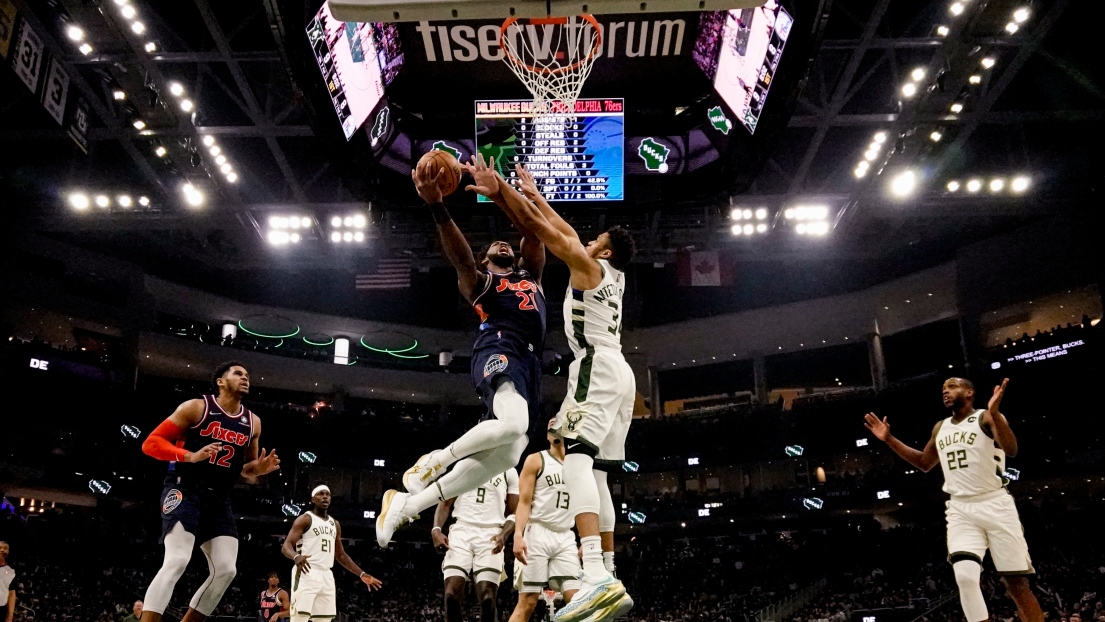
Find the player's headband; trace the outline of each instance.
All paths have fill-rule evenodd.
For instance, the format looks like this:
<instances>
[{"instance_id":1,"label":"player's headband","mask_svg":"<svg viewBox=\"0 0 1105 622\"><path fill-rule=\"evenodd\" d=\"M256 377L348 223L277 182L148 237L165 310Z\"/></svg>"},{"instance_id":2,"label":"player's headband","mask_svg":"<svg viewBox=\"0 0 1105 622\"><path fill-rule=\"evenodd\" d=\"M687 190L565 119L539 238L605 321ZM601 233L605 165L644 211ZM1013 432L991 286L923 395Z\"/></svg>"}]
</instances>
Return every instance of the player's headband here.
<instances>
[{"instance_id":1,"label":"player's headband","mask_svg":"<svg viewBox=\"0 0 1105 622\"><path fill-rule=\"evenodd\" d=\"M330 489L325 485L319 485L313 489L311 495L312 497L318 494L323 491L330 492Z\"/></svg>"}]
</instances>

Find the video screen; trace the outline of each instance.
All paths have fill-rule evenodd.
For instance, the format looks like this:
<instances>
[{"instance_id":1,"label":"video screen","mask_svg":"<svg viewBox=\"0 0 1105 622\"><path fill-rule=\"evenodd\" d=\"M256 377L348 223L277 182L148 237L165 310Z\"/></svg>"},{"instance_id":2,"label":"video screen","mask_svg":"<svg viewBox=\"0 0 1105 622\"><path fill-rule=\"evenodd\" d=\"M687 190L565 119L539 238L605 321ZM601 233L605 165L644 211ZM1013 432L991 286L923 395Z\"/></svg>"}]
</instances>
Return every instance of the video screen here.
<instances>
[{"instance_id":1,"label":"video screen","mask_svg":"<svg viewBox=\"0 0 1105 622\"><path fill-rule=\"evenodd\" d=\"M347 140L360 128L384 95L384 90L402 67L403 57L396 24L342 22L333 18L325 2L307 28L307 35L327 87L344 134Z\"/></svg>"},{"instance_id":2,"label":"video screen","mask_svg":"<svg viewBox=\"0 0 1105 622\"><path fill-rule=\"evenodd\" d=\"M792 16L774 0L769 0L763 7L734 10L703 15L693 54L697 64L713 82L715 91L750 133L754 133L788 38L794 22Z\"/></svg>"},{"instance_id":3,"label":"video screen","mask_svg":"<svg viewBox=\"0 0 1105 622\"><path fill-rule=\"evenodd\" d=\"M564 119L558 117L534 119L530 100L483 100L475 102L476 150L486 158L495 158L497 168L508 180L515 176L514 165L521 163L533 174L542 193L548 201L595 201L622 200L624 196L624 105L623 99L577 99L574 114Z\"/></svg>"}]
</instances>

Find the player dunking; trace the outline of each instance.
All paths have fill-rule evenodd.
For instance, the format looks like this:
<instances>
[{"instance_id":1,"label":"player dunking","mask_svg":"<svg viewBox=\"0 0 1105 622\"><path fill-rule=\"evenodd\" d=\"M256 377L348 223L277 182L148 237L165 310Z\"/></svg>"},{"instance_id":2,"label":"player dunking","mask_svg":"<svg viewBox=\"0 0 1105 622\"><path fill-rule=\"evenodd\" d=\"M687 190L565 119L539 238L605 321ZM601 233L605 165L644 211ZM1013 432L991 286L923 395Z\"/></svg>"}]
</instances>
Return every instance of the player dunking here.
<instances>
[{"instance_id":1,"label":"player dunking","mask_svg":"<svg viewBox=\"0 0 1105 622\"><path fill-rule=\"evenodd\" d=\"M307 622L311 620L331 620L337 616L336 597L336 588L331 570L335 561L354 574L372 591L381 587L382 582L361 569L346 553L342 544L340 523L328 515L332 494L326 485L318 485L313 489L311 500L313 508L295 520L281 548L281 553L295 563L292 580L290 618L292 622Z\"/></svg>"},{"instance_id":2,"label":"player dunking","mask_svg":"<svg viewBox=\"0 0 1105 622\"><path fill-rule=\"evenodd\" d=\"M949 378L943 385L943 403L951 412L951 416L937 423L924 449L920 451L906 445L892 435L886 417L880 420L873 412L865 415L865 426L904 460L925 472L940 463L945 479L943 490L951 496L946 509L948 554L959 589L961 603L967 622L978 622L990 619L981 589L982 560L988 548L996 568L1016 604L1021 622L1043 622L1044 616L1027 578L1034 572L1013 497L1006 491L1005 456L1016 456L1018 449L1017 439L999 408L1009 379L995 388L986 410L974 409L974 385L964 378Z\"/></svg>"},{"instance_id":3,"label":"player dunking","mask_svg":"<svg viewBox=\"0 0 1105 622\"><path fill-rule=\"evenodd\" d=\"M475 307L481 322L472 355L471 372L473 384L491 415L445 448L424 455L402 476L407 493L387 490L377 520L377 543L386 548L397 528L431 506L474 489L495 476L515 466L528 444L527 431L539 407L542 351L544 343L546 312L541 280L546 253L540 241L522 226L521 265L517 267L513 250L508 242L494 241L488 249L482 266L477 263L467 242L444 205L437 179L441 172L429 170L430 162L411 172L418 194L429 204L445 256L457 271L460 293ZM476 183L466 189L488 196L510 215L510 205L528 202L488 168L467 167Z\"/></svg>"},{"instance_id":4,"label":"player dunking","mask_svg":"<svg viewBox=\"0 0 1105 622\"><path fill-rule=\"evenodd\" d=\"M496 600L497 590L504 567L504 550L506 540L514 530L515 512L518 505L519 484L516 468L496 476L481 486L458 497L440 503L435 513L431 537L436 549L445 553L443 564L446 622L459 622L467 578L474 582L476 597L480 604L482 622L493 622L497 620ZM443 530L451 514L457 519L446 535Z\"/></svg>"},{"instance_id":5,"label":"player dunking","mask_svg":"<svg viewBox=\"0 0 1105 622\"><path fill-rule=\"evenodd\" d=\"M633 237L621 227L612 227L585 246L574 229L553 210L540 194L533 178L521 165L516 167L521 189L528 201L508 204L518 220L570 267L570 281L563 308L565 331L575 358L569 368L568 390L558 415L558 432L565 440L564 481L570 495L584 559L581 586L574 599L553 617L557 622L595 621L622 617L634 603L613 574L612 544L615 513L603 466L624 462L626 441L635 397L635 378L620 349L626 267L636 251ZM604 551L611 553L607 567Z\"/></svg>"},{"instance_id":6,"label":"player dunking","mask_svg":"<svg viewBox=\"0 0 1105 622\"><path fill-rule=\"evenodd\" d=\"M202 622L212 613L235 576L238 545L236 524L231 506L230 491L240 475L251 481L280 468L275 451L268 453L260 449L261 420L240 403L249 392L249 373L242 363L228 362L218 366L212 376L216 394L184 402L146 438L142 446L143 452L152 457L171 462L161 498L162 537L165 553L163 564L145 593L141 622L160 622L176 583L186 569L196 542L207 559L210 573L191 600L183 622Z\"/></svg>"},{"instance_id":7,"label":"player dunking","mask_svg":"<svg viewBox=\"0 0 1105 622\"><path fill-rule=\"evenodd\" d=\"M580 569L575 537L571 529L574 523L570 494L564 485L562 476L564 451L561 438L555 434L556 418L549 422L547 435L549 449L528 455L519 480L520 498L516 521L517 528L514 540L514 553L517 563L514 568L515 586L519 593L518 602L508 622L528 622L545 587L563 594L565 603L569 603L579 587L578 577Z\"/></svg>"},{"instance_id":8,"label":"player dunking","mask_svg":"<svg viewBox=\"0 0 1105 622\"><path fill-rule=\"evenodd\" d=\"M280 619L288 617L290 609L288 593L281 587L278 573L272 571L267 577L267 588L261 592L260 603L259 622L275 622Z\"/></svg>"}]
</instances>

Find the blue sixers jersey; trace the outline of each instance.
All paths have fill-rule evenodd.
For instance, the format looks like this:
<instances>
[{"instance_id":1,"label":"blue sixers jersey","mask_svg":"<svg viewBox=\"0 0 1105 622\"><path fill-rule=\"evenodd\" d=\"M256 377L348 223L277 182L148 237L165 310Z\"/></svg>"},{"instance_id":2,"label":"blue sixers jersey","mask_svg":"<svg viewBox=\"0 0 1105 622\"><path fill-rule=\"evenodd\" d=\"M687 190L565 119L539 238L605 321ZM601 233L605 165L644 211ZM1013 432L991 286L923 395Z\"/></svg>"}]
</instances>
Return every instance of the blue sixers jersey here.
<instances>
[{"instance_id":1,"label":"blue sixers jersey","mask_svg":"<svg viewBox=\"0 0 1105 622\"><path fill-rule=\"evenodd\" d=\"M521 340L540 357L546 329L546 305L543 292L536 280L526 270L517 270L506 274L498 274L487 271L488 279L483 290L472 303L481 320L474 350L505 337L513 337Z\"/></svg>"},{"instance_id":2,"label":"blue sixers jersey","mask_svg":"<svg viewBox=\"0 0 1105 622\"><path fill-rule=\"evenodd\" d=\"M229 491L240 476L254 432L252 412L243 406L233 415L227 414L218 404L214 395L204 395L205 413L201 422L187 431L184 440L177 444L190 451L196 451L214 442L222 442L221 450L208 461L195 463L171 462L168 475L183 487L194 486L219 491Z\"/></svg>"}]
</instances>

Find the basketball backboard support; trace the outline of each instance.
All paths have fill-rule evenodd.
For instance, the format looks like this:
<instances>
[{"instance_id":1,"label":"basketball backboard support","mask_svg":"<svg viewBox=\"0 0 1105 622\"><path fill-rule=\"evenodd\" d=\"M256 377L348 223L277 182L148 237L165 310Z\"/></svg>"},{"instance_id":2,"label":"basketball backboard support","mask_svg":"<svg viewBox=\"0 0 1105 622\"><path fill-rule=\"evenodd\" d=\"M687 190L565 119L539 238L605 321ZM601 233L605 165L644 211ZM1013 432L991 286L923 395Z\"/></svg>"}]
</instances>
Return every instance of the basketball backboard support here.
<instances>
[{"instance_id":1,"label":"basketball backboard support","mask_svg":"<svg viewBox=\"0 0 1105 622\"><path fill-rule=\"evenodd\" d=\"M530 18L541 18L549 15L564 16L584 14L616 14L714 11L757 7L763 5L764 0L592 0L328 0L331 13L338 20L352 22L403 22L459 20L505 19L509 17Z\"/></svg>"}]
</instances>

